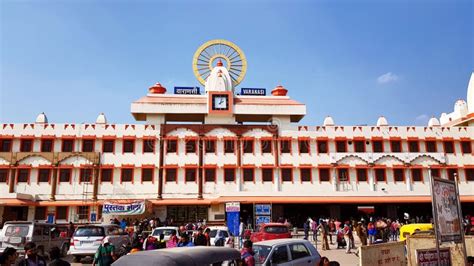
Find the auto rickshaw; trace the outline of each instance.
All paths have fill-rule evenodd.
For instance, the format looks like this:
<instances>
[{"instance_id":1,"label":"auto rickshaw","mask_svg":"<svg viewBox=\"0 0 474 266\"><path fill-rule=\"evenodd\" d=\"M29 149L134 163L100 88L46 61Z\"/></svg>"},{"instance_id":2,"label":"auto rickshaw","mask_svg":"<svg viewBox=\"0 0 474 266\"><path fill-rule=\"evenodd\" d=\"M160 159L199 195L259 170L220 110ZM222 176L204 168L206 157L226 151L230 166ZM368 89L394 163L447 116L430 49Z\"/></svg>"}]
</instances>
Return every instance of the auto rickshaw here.
<instances>
[{"instance_id":1,"label":"auto rickshaw","mask_svg":"<svg viewBox=\"0 0 474 266\"><path fill-rule=\"evenodd\" d=\"M433 230L433 225L429 223L420 223L416 224L411 224L403 225L400 229L400 241L405 241L408 236L420 231L429 231Z\"/></svg>"}]
</instances>

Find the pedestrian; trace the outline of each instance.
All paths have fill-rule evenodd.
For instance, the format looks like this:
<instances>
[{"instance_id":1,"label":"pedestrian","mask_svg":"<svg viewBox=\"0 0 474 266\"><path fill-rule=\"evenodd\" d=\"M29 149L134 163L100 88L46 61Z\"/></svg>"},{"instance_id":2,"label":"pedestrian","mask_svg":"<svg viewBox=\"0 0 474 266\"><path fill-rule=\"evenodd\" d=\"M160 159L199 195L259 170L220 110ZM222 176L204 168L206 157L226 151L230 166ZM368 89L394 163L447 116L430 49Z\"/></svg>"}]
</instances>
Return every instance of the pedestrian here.
<instances>
[{"instance_id":1,"label":"pedestrian","mask_svg":"<svg viewBox=\"0 0 474 266\"><path fill-rule=\"evenodd\" d=\"M199 228L198 231L197 235L195 236L194 243L195 246L207 246L207 239L203 232L203 228Z\"/></svg>"},{"instance_id":2,"label":"pedestrian","mask_svg":"<svg viewBox=\"0 0 474 266\"><path fill-rule=\"evenodd\" d=\"M109 237L105 237L102 242L102 243L97 250L96 255L95 253L94 259L92 264L93 266L97 265L102 266L109 266L114 262L115 258L115 249L114 245L111 244L110 241Z\"/></svg>"},{"instance_id":3,"label":"pedestrian","mask_svg":"<svg viewBox=\"0 0 474 266\"><path fill-rule=\"evenodd\" d=\"M329 223L328 221L329 232L329 236L330 244L332 245L333 243L332 238L332 234L335 233L335 224L333 219L330 219Z\"/></svg>"},{"instance_id":4,"label":"pedestrian","mask_svg":"<svg viewBox=\"0 0 474 266\"><path fill-rule=\"evenodd\" d=\"M28 242L24 245L25 257L18 262L17 266L46 266L46 260L41 256L37 254L37 250L36 245L34 242Z\"/></svg>"},{"instance_id":5,"label":"pedestrian","mask_svg":"<svg viewBox=\"0 0 474 266\"><path fill-rule=\"evenodd\" d=\"M350 238L351 230L349 226L350 225L346 223L344 226L343 230L344 234L344 239L346 243L346 254L352 253L351 252L351 247L352 247Z\"/></svg>"},{"instance_id":6,"label":"pedestrian","mask_svg":"<svg viewBox=\"0 0 474 266\"><path fill-rule=\"evenodd\" d=\"M326 222L322 220L320 220L320 225L319 227L321 231L322 235L322 250L330 250L329 244L328 241L329 227L328 227Z\"/></svg>"},{"instance_id":7,"label":"pedestrian","mask_svg":"<svg viewBox=\"0 0 474 266\"><path fill-rule=\"evenodd\" d=\"M69 223L68 230L68 234L69 238L72 238L75 230L75 228L74 224L70 221Z\"/></svg>"},{"instance_id":8,"label":"pedestrian","mask_svg":"<svg viewBox=\"0 0 474 266\"><path fill-rule=\"evenodd\" d=\"M205 229L204 234L206 238L206 245L208 246L212 245L210 243L210 230L211 232L210 228L206 228L206 231Z\"/></svg>"},{"instance_id":9,"label":"pedestrian","mask_svg":"<svg viewBox=\"0 0 474 266\"><path fill-rule=\"evenodd\" d=\"M373 244L375 240L375 236L377 231L376 230L375 225L371 222L369 222L368 225L367 230L368 228L369 241L369 245Z\"/></svg>"},{"instance_id":10,"label":"pedestrian","mask_svg":"<svg viewBox=\"0 0 474 266\"><path fill-rule=\"evenodd\" d=\"M175 233L174 230L173 230L168 241L166 243L166 247L168 248L172 248L177 247L178 241L178 239L176 235L176 231Z\"/></svg>"},{"instance_id":11,"label":"pedestrian","mask_svg":"<svg viewBox=\"0 0 474 266\"><path fill-rule=\"evenodd\" d=\"M49 266L69 266L72 265L68 262L61 259L61 252L59 248L58 247L54 247L50 249L49 254L51 261L48 265Z\"/></svg>"},{"instance_id":12,"label":"pedestrian","mask_svg":"<svg viewBox=\"0 0 474 266\"><path fill-rule=\"evenodd\" d=\"M6 247L0 257L0 265L3 266L10 266L15 263L18 257L18 254L16 249L12 247Z\"/></svg>"},{"instance_id":13,"label":"pedestrian","mask_svg":"<svg viewBox=\"0 0 474 266\"><path fill-rule=\"evenodd\" d=\"M125 231L125 230L127 226L127 220L126 222L125 218L123 218L120 223L120 225L121 229Z\"/></svg>"},{"instance_id":14,"label":"pedestrian","mask_svg":"<svg viewBox=\"0 0 474 266\"><path fill-rule=\"evenodd\" d=\"M243 248L241 251L241 255L242 265L245 266L254 266L255 264L254 253L252 249L253 244L250 240L246 240L244 243Z\"/></svg>"},{"instance_id":15,"label":"pedestrian","mask_svg":"<svg viewBox=\"0 0 474 266\"><path fill-rule=\"evenodd\" d=\"M317 224L316 220L312 220L311 225L311 230L313 234L313 240L315 244L315 247L317 247L317 243L318 227L318 222Z\"/></svg>"},{"instance_id":16,"label":"pedestrian","mask_svg":"<svg viewBox=\"0 0 474 266\"><path fill-rule=\"evenodd\" d=\"M192 241L189 241L189 236L187 234L183 234L181 237L177 246L180 247L190 247L195 246Z\"/></svg>"},{"instance_id":17,"label":"pedestrian","mask_svg":"<svg viewBox=\"0 0 474 266\"><path fill-rule=\"evenodd\" d=\"M309 234L310 225L308 224L310 223L308 218L304 223L303 225L304 233L304 239L307 240L308 240Z\"/></svg>"},{"instance_id":18,"label":"pedestrian","mask_svg":"<svg viewBox=\"0 0 474 266\"><path fill-rule=\"evenodd\" d=\"M243 246L244 237L245 229L245 223L244 225L243 220L244 219L240 218L239 231L239 248Z\"/></svg>"},{"instance_id":19,"label":"pedestrian","mask_svg":"<svg viewBox=\"0 0 474 266\"><path fill-rule=\"evenodd\" d=\"M362 246L366 246L367 244L367 229L366 231L365 227L362 222L358 222L358 224L356 228L356 232L361 242Z\"/></svg>"}]
</instances>

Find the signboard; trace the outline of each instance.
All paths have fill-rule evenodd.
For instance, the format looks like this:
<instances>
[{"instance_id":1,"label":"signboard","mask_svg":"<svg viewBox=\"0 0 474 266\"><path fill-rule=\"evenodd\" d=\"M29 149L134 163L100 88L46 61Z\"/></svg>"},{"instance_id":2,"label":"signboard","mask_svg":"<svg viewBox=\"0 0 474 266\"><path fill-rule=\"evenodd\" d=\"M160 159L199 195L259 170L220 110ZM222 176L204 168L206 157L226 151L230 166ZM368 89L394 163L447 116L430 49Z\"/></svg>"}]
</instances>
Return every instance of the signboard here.
<instances>
[{"instance_id":1,"label":"signboard","mask_svg":"<svg viewBox=\"0 0 474 266\"><path fill-rule=\"evenodd\" d=\"M200 88L198 87L174 87L174 94L178 94L193 95L200 95Z\"/></svg>"},{"instance_id":2,"label":"signboard","mask_svg":"<svg viewBox=\"0 0 474 266\"><path fill-rule=\"evenodd\" d=\"M93 222L97 221L97 214L93 212L90 214L90 221Z\"/></svg>"},{"instance_id":3,"label":"signboard","mask_svg":"<svg viewBox=\"0 0 474 266\"><path fill-rule=\"evenodd\" d=\"M240 216L240 212L228 212L226 213L227 217L227 226L232 235L237 236L239 235Z\"/></svg>"},{"instance_id":4,"label":"signboard","mask_svg":"<svg viewBox=\"0 0 474 266\"><path fill-rule=\"evenodd\" d=\"M271 220L270 216L256 216L256 225L258 225L264 223L270 223L271 221Z\"/></svg>"},{"instance_id":5,"label":"signboard","mask_svg":"<svg viewBox=\"0 0 474 266\"><path fill-rule=\"evenodd\" d=\"M271 204L256 204L255 207L255 215L271 215Z\"/></svg>"},{"instance_id":6,"label":"signboard","mask_svg":"<svg viewBox=\"0 0 474 266\"><path fill-rule=\"evenodd\" d=\"M119 204L106 202L104 203L102 213L105 214L127 215L134 215L143 214L145 210L145 201L138 201L133 203L127 204Z\"/></svg>"},{"instance_id":7,"label":"signboard","mask_svg":"<svg viewBox=\"0 0 474 266\"><path fill-rule=\"evenodd\" d=\"M438 263L437 250L435 249L428 249L416 250L417 264L419 266L429 266L433 265L446 266L452 266L451 262L450 249L448 248L440 248L439 250L440 258L439 265Z\"/></svg>"},{"instance_id":8,"label":"signboard","mask_svg":"<svg viewBox=\"0 0 474 266\"><path fill-rule=\"evenodd\" d=\"M266 89L264 88L241 88L241 95L254 96L265 96L266 94Z\"/></svg>"},{"instance_id":9,"label":"signboard","mask_svg":"<svg viewBox=\"0 0 474 266\"><path fill-rule=\"evenodd\" d=\"M359 265L373 265L396 266L403 266L407 265L405 254L405 242L393 242L391 243L384 243L375 245L365 246L360 246L359 257Z\"/></svg>"},{"instance_id":10,"label":"signboard","mask_svg":"<svg viewBox=\"0 0 474 266\"><path fill-rule=\"evenodd\" d=\"M47 222L48 224L52 224L54 223L54 219L55 217L54 213L49 213L47 217Z\"/></svg>"},{"instance_id":11,"label":"signboard","mask_svg":"<svg viewBox=\"0 0 474 266\"><path fill-rule=\"evenodd\" d=\"M240 202L229 202L228 203L227 202L225 206L226 208L225 212L240 212Z\"/></svg>"},{"instance_id":12,"label":"signboard","mask_svg":"<svg viewBox=\"0 0 474 266\"><path fill-rule=\"evenodd\" d=\"M440 243L453 241L457 243L462 242L463 233L461 223L462 219L458 204L459 200L459 196L457 192L455 181L433 178L432 186L433 208L435 220L435 224Z\"/></svg>"}]
</instances>

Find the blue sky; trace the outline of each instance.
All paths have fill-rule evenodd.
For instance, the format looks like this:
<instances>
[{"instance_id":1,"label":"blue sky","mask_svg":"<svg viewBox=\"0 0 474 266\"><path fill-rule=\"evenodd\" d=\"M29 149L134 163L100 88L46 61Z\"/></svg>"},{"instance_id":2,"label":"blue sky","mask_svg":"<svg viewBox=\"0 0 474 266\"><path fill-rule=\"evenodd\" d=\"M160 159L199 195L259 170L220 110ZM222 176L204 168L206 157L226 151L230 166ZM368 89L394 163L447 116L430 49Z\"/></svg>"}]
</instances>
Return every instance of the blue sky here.
<instances>
[{"instance_id":1,"label":"blue sky","mask_svg":"<svg viewBox=\"0 0 474 266\"><path fill-rule=\"evenodd\" d=\"M0 4L0 122L32 122L38 113L45 112L52 123L75 122L93 122L100 112L104 112L111 123L130 123L134 121L130 113L130 103L146 94L148 87L159 81L171 91L174 86L195 86L200 85L192 73L192 57L196 49L207 40L221 38L235 42L244 52L248 61L248 73L239 87L263 87L269 90L280 84L288 88L290 97L307 104L307 115L300 124L319 125L327 114L333 116L337 125L375 124L379 115L385 115L391 125L424 125L431 116L452 111L455 100L466 97L468 80L474 68L474 7L472 1L407 1L234 1L95 1L86 0L24 1L2 0Z\"/></svg>"}]
</instances>

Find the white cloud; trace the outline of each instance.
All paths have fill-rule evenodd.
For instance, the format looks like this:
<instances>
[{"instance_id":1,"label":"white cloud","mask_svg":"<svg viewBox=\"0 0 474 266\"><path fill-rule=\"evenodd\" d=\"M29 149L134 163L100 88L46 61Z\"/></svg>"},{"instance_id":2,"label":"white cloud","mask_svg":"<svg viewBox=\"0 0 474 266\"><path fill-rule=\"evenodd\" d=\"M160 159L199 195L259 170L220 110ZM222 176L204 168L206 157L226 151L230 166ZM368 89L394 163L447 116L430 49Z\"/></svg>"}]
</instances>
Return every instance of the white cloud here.
<instances>
[{"instance_id":1,"label":"white cloud","mask_svg":"<svg viewBox=\"0 0 474 266\"><path fill-rule=\"evenodd\" d=\"M420 120L424 121L422 120L427 120L428 119L428 115L426 114L422 114L418 116L417 115L416 120L420 121Z\"/></svg>"},{"instance_id":2,"label":"white cloud","mask_svg":"<svg viewBox=\"0 0 474 266\"><path fill-rule=\"evenodd\" d=\"M397 75L391 72L388 72L382 75L377 78L377 82L380 84L386 84L388 83L397 81L400 78Z\"/></svg>"}]
</instances>

